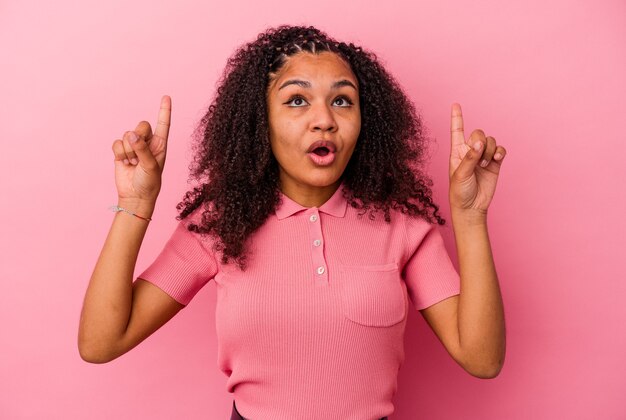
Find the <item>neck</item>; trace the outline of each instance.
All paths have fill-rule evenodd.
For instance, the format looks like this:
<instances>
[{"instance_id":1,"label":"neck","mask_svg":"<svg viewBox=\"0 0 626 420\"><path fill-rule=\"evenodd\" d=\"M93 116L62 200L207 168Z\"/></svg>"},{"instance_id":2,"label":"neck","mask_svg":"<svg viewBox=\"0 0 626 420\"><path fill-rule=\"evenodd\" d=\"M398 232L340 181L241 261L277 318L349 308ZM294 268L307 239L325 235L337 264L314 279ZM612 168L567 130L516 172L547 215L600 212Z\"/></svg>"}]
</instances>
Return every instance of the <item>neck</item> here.
<instances>
[{"instance_id":1,"label":"neck","mask_svg":"<svg viewBox=\"0 0 626 420\"><path fill-rule=\"evenodd\" d=\"M304 207L321 207L336 191L341 184L341 178L331 185L319 187L293 182L286 183L282 182L280 187L283 194L290 198L290 199Z\"/></svg>"}]
</instances>

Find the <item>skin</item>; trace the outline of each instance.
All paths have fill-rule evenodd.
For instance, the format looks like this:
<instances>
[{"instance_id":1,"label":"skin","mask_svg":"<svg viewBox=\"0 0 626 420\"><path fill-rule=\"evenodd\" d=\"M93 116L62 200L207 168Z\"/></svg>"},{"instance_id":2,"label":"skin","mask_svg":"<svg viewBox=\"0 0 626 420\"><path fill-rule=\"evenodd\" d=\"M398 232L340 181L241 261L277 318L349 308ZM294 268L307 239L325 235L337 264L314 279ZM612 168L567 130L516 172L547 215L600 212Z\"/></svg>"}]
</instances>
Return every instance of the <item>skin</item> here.
<instances>
[{"instance_id":1,"label":"skin","mask_svg":"<svg viewBox=\"0 0 626 420\"><path fill-rule=\"evenodd\" d=\"M449 166L450 185L449 198L457 251L459 259L461 286L460 295L449 298L421 311L423 316L441 341L450 355L469 373L480 378L492 378L498 375L504 363L506 343L503 304L487 231L487 210L493 198L502 162L506 154L505 148L496 144L495 138L485 135L483 130L477 129L465 140L462 112L459 104L453 103L451 109L451 148Z\"/></svg>"},{"instance_id":2,"label":"skin","mask_svg":"<svg viewBox=\"0 0 626 420\"><path fill-rule=\"evenodd\" d=\"M422 310L422 314L451 356L469 373L479 378L493 378L501 371L505 354L505 330L502 300L487 231L487 211L494 195L500 168L507 150L478 128L465 140L460 104L454 103L451 115L451 148L449 166L450 184L449 199L460 269L461 293ZM356 79L347 65L331 53L293 56L268 87L268 108L272 149L280 165L281 186L285 194L304 206L321 206L336 190L356 143L361 125ZM132 282L135 262L149 222L123 212L117 212L90 281L85 297L79 326L78 345L81 358L92 363L103 363L113 360L133 348L172 318L183 306L157 287L143 280ZM165 161L171 115L171 98L163 96L154 135L148 122L144 121L113 143L116 186L118 190L118 205L145 217L151 217L161 185L161 177ZM329 167L315 167L306 155L309 145L320 138L331 139L337 144L337 160ZM279 89L283 82L296 78L310 82L310 87L290 86ZM346 86L333 90L330 85L339 80L350 80L357 89ZM355 104L350 108L339 98L343 94ZM287 103L295 93L305 98Z\"/></svg>"},{"instance_id":3,"label":"skin","mask_svg":"<svg viewBox=\"0 0 626 420\"><path fill-rule=\"evenodd\" d=\"M353 153L361 127L361 119L359 99L358 82L349 65L334 53L325 52L318 54L302 53L289 57L286 63L271 80L268 87L267 95L269 134L272 151L279 164L281 191L291 199L306 207L318 207L328 200L340 185L342 175ZM323 167L315 165L307 155L308 147L317 140L332 140L337 147L335 160L331 165ZM300 80L309 84L309 87L296 84L283 85L290 80ZM347 80L352 86L347 84L333 88L333 83Z\"/></svg>"},{"instance_id":4,"label":"skin","mask_svg":"<svg viewBox=\"0 0 626 420\"><path fill-rule=\"evenodd\" d=\"M106 363L129 351L162 326L184 307L156 286L140 279L133 283L133 274L138 254L149 222L123 212L116 212L114 219L91 277L83 302L78 333L78 350L83 360L92 363ZM115 182L118 192L118 205L130 211L147 218L152 216L161 184L161 178L165 162L171 115L172 104L170 96L162 96L154 133L148 121L141 121L133 131L126 131L121 139L115 140L112 145L115 170Z\"/></svg>"}]
</instances>

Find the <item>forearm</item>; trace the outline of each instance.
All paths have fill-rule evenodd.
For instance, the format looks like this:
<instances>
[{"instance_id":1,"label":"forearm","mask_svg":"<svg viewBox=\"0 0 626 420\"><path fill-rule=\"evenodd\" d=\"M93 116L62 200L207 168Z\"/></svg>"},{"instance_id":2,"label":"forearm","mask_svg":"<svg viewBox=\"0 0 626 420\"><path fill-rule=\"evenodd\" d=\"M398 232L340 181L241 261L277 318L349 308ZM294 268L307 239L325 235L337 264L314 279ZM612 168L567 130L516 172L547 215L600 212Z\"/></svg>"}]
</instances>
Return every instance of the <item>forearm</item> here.
<instances>
[{"instance_id":1,"label":"forearm","mask_svg":"<svg viewBox=\"0 0 626 420\"><path fill-rule=\"evenodd\" d=\"M459 334L459 344L465 365L472 369L483 372L498 372L503 364L505 352L505 326L502 299L488 235L486 215L478 215L459 212L453 212L452 217L460 269L461 285L457 314Z\"/></svg>"},{"instance_id":2,"label":"forearm","mask_svg":"<svg viewBox=\"0 0 626 420\"><path fill-rule=\"evenodd\" d=\"M124 212L117 212L93 272L85 295L79 328L78 343L81 356L92 361L104 360L111 349L123 334L128 323L132 304L132 280L139 250L147 229L148 222ZM150 218L154 210L154 204L146 203L131 203L120 201L119 205L144 217Z\"/></svg>"}]
</instances>

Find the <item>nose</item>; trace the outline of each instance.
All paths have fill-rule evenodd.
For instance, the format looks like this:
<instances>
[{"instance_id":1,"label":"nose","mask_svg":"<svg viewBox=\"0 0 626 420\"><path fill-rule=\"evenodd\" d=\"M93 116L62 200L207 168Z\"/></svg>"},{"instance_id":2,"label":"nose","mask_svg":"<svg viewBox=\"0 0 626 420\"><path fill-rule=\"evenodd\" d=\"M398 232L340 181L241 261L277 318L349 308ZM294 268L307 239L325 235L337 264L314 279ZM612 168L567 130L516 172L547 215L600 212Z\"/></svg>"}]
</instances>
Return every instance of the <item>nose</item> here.
<instances>
[{"instance_id":1,"label":"nose","mask_svg":"<svg viewBox=\"0 0 626 420\"><path fill-rule=\"evenodd\" d=\"M311 114L312 116L311 125L313 130L330 131L336 131L337 125L333 113L331 106L323 103L316 106L314 106Z\"/></svg>"}]
</instances>

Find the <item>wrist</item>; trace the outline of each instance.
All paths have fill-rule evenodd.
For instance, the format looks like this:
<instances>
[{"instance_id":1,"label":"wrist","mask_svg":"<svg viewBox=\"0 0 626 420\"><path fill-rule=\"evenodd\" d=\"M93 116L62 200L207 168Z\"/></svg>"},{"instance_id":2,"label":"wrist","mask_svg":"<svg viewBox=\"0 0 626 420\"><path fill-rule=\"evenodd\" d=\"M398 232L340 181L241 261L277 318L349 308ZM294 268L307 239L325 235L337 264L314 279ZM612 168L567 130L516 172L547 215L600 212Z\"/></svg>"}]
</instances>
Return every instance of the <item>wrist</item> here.
<instances>
[{"instance_id":1,"label":"wrist","mask_svg":"<svg viewBox=\"0 0 626 420\"><path fill-rule=\"evenodd\" d=\"M487 210L471 209L461 209L453 207L451 209L451 214L453 225L472 226L487 226Z\"/></svg>"},{"instance_id":2,"label":"wrist","mask_svg":"<svg viewBox=\"0 0 626 420\"><path fill-rule=\"evenodd\" d=\"M153 214L155 208L156 200L147 200L130 198L118 198L118 206L123 208L144 218L151 218Z\"/></svg>"}]
</instances>

